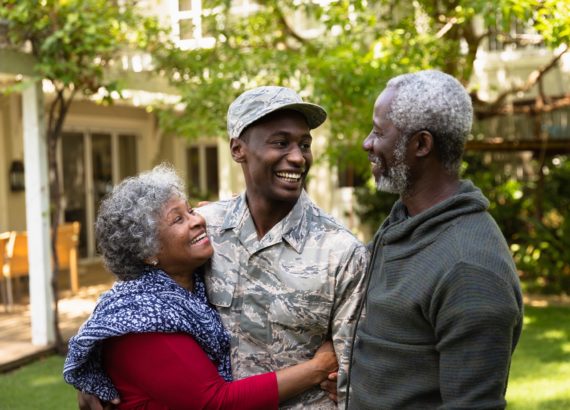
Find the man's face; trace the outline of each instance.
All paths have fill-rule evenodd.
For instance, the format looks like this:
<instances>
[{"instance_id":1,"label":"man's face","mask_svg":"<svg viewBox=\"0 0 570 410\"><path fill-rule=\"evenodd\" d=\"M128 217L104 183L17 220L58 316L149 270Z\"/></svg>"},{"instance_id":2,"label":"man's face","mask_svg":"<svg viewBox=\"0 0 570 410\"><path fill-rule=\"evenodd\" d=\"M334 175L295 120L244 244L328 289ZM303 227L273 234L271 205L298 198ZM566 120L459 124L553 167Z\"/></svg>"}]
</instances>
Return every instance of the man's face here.
<instances>
[{"instance_id":1,"label":"man's face","mask_svg":"<svg viewBox=\"0 0 570 410\"><path fill-rule=\"evenodd\" d=\"M373 118L373 128L363 143L363 149L368 152L368 156L369 160L372 164L372 170L378 190L391 193L404 194L409 188L409 177L410 171L405 159L406 151L405 140L401 134L394 125L387 117L391 103L394 97L395 93L394 89L388 87L377 99L374 107Z\"/></svg>"},{"instance_id":2,"label":"man's face","mask_svg":"<svg viewBox=\"0 0 570 410\"><path fill-rule=\"evenodd\" d=\"M313 160L311 149L312 138L309 127L303 115L294 111L283 110L269 115L248 128L240 138L232 143L232 153L235 159L242 164L248 192L248 200L260 199L271 202L284 202L294 204L301 194L306 177Z\"/></svg>"}]
</instances>

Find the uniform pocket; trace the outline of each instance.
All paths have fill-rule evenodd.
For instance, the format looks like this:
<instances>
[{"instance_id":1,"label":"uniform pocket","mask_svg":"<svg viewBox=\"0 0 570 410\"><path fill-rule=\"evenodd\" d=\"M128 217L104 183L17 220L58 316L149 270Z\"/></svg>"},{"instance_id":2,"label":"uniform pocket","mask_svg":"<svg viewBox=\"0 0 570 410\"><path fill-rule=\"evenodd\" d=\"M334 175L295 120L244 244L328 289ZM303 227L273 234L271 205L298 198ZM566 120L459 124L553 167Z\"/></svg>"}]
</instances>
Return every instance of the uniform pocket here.
<instances>
[{"instance_id":1,"label":"uniform pocket","mask_svg":"<svg viewBox=\"0 0 570 410\"><path fill-rule=\"evenodd\" d=\"M332 304L321 292L294 291L289 293L275 296L270 305L269 312L269 319L273 343L282 345L287 349L294 349L304 344L311 350L308 357L312 356L312 352L324 341L328 333L330 315Z\"/></svg>"}]
</instances>

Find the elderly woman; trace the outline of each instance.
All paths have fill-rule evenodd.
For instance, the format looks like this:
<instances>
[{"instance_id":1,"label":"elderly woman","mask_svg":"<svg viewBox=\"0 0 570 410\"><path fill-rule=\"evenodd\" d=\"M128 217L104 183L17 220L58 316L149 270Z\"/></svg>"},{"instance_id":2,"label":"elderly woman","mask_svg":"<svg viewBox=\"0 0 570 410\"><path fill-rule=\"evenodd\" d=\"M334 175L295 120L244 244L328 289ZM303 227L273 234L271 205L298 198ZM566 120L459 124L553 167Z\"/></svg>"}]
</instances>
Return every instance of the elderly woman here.
<instances>
[{"instance_id":1,"label":"elderly woman","mask_svg":"<svg viewBox=\"0 0 570 410\"><path fill-rule=\"evenodd\" d=\"M330 372L336 370L336 359L330 345L320 349L313 359L292 367L232 382L230 359L230 336L224 328L216 311L207 301L201 267L212 256L213 250L207 235L204 220L188 205L181 180L171 168L161 165L136 177L128 178L117 186L101 205L96 224L97 241L106 267L119 278L110 291L101 296L91 316L69 343L69 350L64 367L64 379L78 389L107 401L119 395L122 401L118 408L183 408L264 409L277 408L279 401L285 400L325 380Z\"/></svg>"}]
</instances>

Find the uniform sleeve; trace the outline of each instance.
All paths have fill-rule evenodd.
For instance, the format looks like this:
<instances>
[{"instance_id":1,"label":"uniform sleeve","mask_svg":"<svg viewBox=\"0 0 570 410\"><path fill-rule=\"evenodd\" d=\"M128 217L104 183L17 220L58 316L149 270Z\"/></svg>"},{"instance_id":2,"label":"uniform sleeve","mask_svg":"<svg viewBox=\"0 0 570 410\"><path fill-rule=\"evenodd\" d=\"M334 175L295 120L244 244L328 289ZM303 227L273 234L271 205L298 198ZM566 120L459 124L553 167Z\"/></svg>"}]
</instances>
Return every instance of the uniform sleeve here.
<instances>
[{"instance_id":1,"label":"uniform sleeve","mask_svg":"<svg viewBox=\"0 0 570 410\"><path fill-rule=\"evenodd\" d=\"M108 340L104 348L104 366L120 393L123 405L134 405L149 409L225 409L229 410L242 409L278 409L278 391L275 373L266 373L231 382L224 381L218 373L216 367L192 337L186 334L146 333L142 334L132 334Z\"/></svg>"},{"instance_id":2,"label":"uniform sleeve","mask_svg":"<svg viewBox=\"0 0 570 410\"><path fill-rule=\"evenodd\" d=\"M365 246L360 244L352 249L345 262L340 268L336 277L335 294L331 327L332 337L339 365L338 384L338 400L339 408L343 408L346 395L347 372L350 356L350 348L358 311L362 302L365 284L365 275L369 260L369 253Z\"/></svg>"},{"instance_id":3,"label":"uniform sleeve","mask_svg":"<svg viewBox=\"0 0 570 410\"><path fill-rule=\"evenodd\" d=\"M511 357L522 328L522 303L517 286L506 282L497 275L478 267L460 264L451 274L446 277L444 283L434 292L431 319L434 324L437 341L436 348L440 355L440 386L444 409L463 408L498 409L506 407L505 396Z\"/></svg>"}]
</instances>

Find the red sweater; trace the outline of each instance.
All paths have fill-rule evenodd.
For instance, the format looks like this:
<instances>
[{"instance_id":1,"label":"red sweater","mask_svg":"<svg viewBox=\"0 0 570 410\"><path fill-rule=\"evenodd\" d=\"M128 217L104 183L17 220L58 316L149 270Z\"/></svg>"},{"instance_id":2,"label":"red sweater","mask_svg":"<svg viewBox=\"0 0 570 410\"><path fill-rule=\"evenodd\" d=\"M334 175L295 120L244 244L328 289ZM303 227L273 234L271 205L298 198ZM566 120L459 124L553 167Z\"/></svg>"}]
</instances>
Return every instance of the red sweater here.
<instances>
[{"instance_id":1,"label":"red sweater","mask_svg":"<svg viewBox=\"0 0 570 410\"><path fill-rule=\"evenodd\" d=\"M103 359L104 367L120 394L121 402L118 409L145 409L149 410L180 409L223 409L227 410L250 409L278 409L278 388L275 373L266 373L227 383L218 373L216 367L197 343L190 335L178 333L141 333L112 338L106 341L103 348Z\"/></svg>"}]
</instances>

